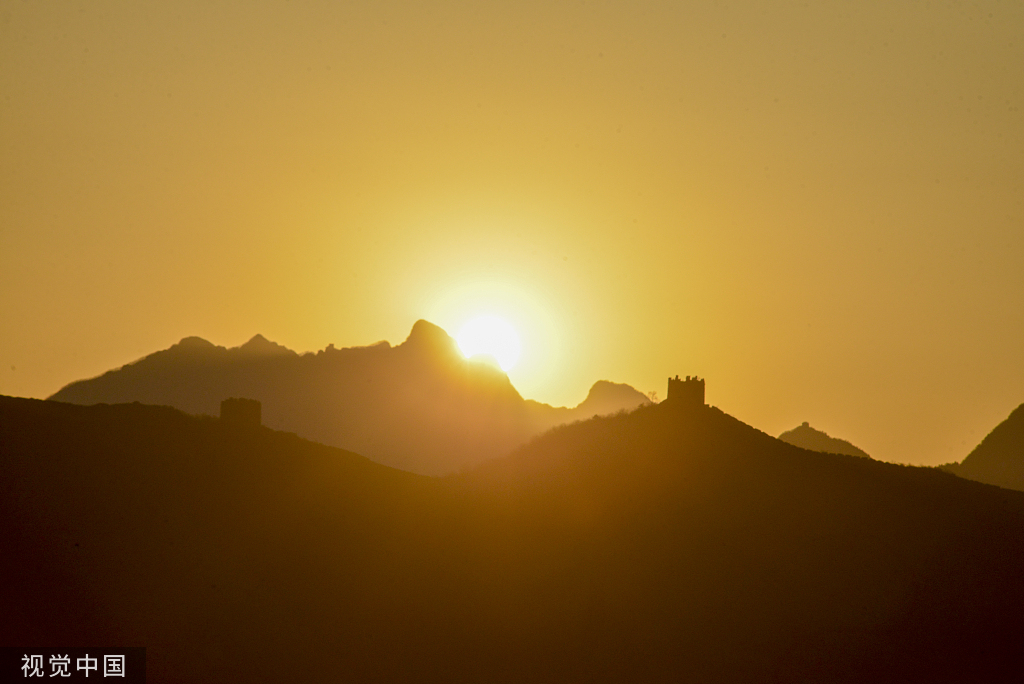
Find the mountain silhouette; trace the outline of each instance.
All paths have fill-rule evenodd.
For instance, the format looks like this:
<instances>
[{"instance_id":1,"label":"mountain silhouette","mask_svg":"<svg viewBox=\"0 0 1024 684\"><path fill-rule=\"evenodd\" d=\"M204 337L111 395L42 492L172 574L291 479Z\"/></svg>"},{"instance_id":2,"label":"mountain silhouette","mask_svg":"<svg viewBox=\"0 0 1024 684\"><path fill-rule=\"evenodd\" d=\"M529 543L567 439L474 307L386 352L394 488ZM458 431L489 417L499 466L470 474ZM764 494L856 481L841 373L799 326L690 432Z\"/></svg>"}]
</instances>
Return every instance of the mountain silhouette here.
<instances>
[{"instance_id":1,"label":"mountain silhouette","mask_svg":"<svg viewBox=\"0 0 1024 684\"><path fill-rule=\"evenodd\" d=\"M1008 418L993 429L971 452L961 463L942 466L946 470L964 478L1017 490L1024 491L1024 403L1013 411Z\"/></svg>"},{"instance_id":2,"label":"mountain silhouette","mask_svg":"<svg viewBox=\"0 0 1024 684\"><path fill-rule=\"evenodd\" d=\"M600 682L1016 682L1024 662L1024 494L952 477L946 472L802 450L753 429L716 409L667 400L632 412L560 426L508 455L457 475L437 479L408 473L265 427L240 430L208 417L140 404L84 406L0 396L0 599L5 607L0 639L8 645L101 643L146 645L149 681Z\"/></svg>"},{"instance_id":3,"label":"mountain silhouette","mask_svg":"<svg viewBox=\"0 0 1024 684\"><path fill-rule=\"evenodd\" d=\"M591 388L585 400L575 408L575 413L588 417L603 415L609 415L625 409L632 409L649 402L647 398L631 386L627 384L610 382L602 380L595 383Z\"/></svg>"},{"instance_id":4,"label":"mountain silhouette","mask_svg":"<svg viewBox=\"0 0 1024 684\"><path fill-rule=\"evenodd\" d=\"M380 463L427 475L453 472L502 455L553 426L648 403L647 397L626 385L603 382L595 384L586 400L575 408L558 408L522 398L503 371L491 364L465 360L454 339L437 325L417 320L405 342L393 347L385 341L366 347L334 349L300 355L259 335L237 348L226 349L193 336L169 348L92 379L71 383L49 398L79 404L140 402L146 404L171 406L192 414L218 415L220 402L227 397L245 397L261 401L264 424L322 443L358 452Z\"/></svg>"},{"instance_id":5,"label":"mountain silhouette","mask_svg":"<svg viewBox=\"0 0 1024 684\"><path fill-rule=\"evenodd\" d=\"M257 334L247 342L239 347L240 351L249 355L266 357L267 356L295 356L294 352L279 344L270 341L259 334Z\"/></svg>"},{"instance_id":6,"label":"mountain silhouette","mask_svg":"<svg viewBox=\"0 0 1024 684\"><path fill-rule=\"evenodd\" d=\"M780 434L778 438L784 442L810 451L841 454L866 458L870 458L867 453L845 440L831 437L826 433L812 428L807 421L798 427Z\"/></svg>"}]
</instances>

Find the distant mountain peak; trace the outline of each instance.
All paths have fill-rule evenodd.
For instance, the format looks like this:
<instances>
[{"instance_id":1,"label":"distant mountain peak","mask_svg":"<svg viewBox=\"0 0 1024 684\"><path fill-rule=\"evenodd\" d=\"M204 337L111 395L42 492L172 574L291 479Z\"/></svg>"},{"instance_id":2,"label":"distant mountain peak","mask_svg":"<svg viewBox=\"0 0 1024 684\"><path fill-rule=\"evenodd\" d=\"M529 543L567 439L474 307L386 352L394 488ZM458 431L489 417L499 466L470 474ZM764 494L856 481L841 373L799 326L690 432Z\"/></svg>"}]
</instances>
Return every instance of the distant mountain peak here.
<instances>
[{"instance_id":1,"label":"distant mountain peak","mask_svg":"<svg viewBox=\"0 0 1024 684\"><path fill-rule=\"evenodd\" d=\"M189 336L181 339L175 346L190 349L209 349L216 348L216 345L198 336Z\"/></svg>"},{"instance_id":2,"label":"distant mountain peak","mask_svg":"<svg viewBox=\"0 0 1024 684\"><path fill-rule=\"evenodd\" d=\"M628 385L605 380L597 380L591 387L585 400L599 400L610 395L614 395L623 392L635 392L639 394L635 389Z\"/></svg>"},{"instance_id":3,"label":"distant mountain peak","mask_svg":"<svg viewBox=\"0 0 1024 684\"><path fill-rule=\"evenodd\" d=\"M605 380L599 380L593 384L586 398L577 408L585 414L602 415L616 412L626 407L635 408L639 406L651 403L648 397L627 384L617 383Z\"/></svg>"},{"instance_id":4,"label":"distant mountain peak","mask_svg":"<svg viewBox=\"0 0 1024 684\"><path fill-rule=\"evenodd\" d=\"M409 349L426 351L443 356L450 356L461 357L456 341L442 328L421 318L414 324L408 337L401 346Z\"/></svg>"},{"instance_id":5,"label":"distant mountain peak","mask_svg":"<svg viewBox=\"0 0 1024 684\"><path fill-rule=\"evenodd\" d=\"M236 349L246 354L263 356L274 355L292 355L296 353L284 346L268 340L260 334L256 334L247 342Z\"/></svg>"},{"instance_id":6,"label":"distant mountain peak","mask_svg":"<svg viewBox=\"0 0 1024 684\"><path fill-rule=\"evenodd\" d=\"M779 435L780 440L795 446L812 451L824 453L834 453L869 458L868 454L848 441L831 437L826 433L810 426L805 420L800 426Z\"/></svg>"},{"instance_id":7,"label":"distant mountain peak","mask_svg":"<svg viewBox=\"0 0 1024 684\"><path fill-rule=\"evenodd\" d=\"M444 329L437 325L423 319L420 319L415 322L406 341L435 340L448 340L452 339Z\"/></svg>"}]
</instances>

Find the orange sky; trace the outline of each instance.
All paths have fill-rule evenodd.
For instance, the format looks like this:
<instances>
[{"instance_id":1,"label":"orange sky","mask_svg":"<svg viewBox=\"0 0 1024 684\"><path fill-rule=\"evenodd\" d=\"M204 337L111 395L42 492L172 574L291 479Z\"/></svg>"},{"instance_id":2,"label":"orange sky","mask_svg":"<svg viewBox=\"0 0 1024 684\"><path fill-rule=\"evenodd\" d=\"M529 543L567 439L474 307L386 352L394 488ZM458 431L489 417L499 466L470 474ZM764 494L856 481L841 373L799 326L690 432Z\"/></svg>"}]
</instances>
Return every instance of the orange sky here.
<instances>
[{"instance_id":1,"label":"orange sky","mask_svg":"<svg viewBox=\"0 0 1024 684\"><path fill-rule=\"evenodd\" d=\"M452 332L476 312L502 314L521 331L524 355L509 376L524 396L556 404L577 404L596 379L620 381L663 395L668 374L706 376L708 402L773 435L806 420L884 460L930 464L959 460L1024 398L1024 5L1014 2L487 3L0 1L0 393L40 397L193 335L232 347L258 333L299 351L404 339L416 318L427 318Z\"/></svg>"}]
</instances>

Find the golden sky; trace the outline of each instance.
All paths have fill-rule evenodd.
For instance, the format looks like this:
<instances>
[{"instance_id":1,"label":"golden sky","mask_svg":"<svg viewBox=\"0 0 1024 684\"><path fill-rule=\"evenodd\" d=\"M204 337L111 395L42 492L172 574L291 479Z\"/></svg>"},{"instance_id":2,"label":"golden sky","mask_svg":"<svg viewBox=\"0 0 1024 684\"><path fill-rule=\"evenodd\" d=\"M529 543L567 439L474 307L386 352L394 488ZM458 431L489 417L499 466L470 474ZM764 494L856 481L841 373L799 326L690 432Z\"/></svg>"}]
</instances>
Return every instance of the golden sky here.
<instances>
[{"instance_id":1,"label":"golden sky","mask_svg":"<svg viewBox=\"0 0 1024 684\"><path fill-rule=\"evenodd\" d=\"M524 351L510 378L524 396L555 404L577 404L595 379L610 379L663 395L668 374L706 376L708 402L773 435L806 421L885 460L929 464L959 460L1024 398L1024 4L1017 2L521 2L0 1L0 393L40 397L193 335L232 347L258 333L298 351L402 340L422 317L452 332L479 312L502 315L520 331Z\"/></svg>"}]
</instances>

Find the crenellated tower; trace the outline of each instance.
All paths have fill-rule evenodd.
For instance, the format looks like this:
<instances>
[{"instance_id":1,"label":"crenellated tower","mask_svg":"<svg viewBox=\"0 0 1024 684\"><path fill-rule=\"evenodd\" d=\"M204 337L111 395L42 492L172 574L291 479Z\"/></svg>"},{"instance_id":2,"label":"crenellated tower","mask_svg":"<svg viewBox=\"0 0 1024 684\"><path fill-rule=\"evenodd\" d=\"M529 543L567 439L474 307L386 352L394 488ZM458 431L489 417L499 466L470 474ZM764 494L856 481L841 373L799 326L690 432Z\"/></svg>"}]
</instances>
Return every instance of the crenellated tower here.
<instances>
[{"instance_id":1,"label":"crenellated tower","mask_svg":"<svg viewBox=\"0 0 1024 684\"><path fill-rule=\"evenodd\" d=\"M678 406L703 406L705 402L705 380L689 376L681 380L678 375L674 378L668 378L667 400Z\"/></svg>"}]
</instances>

